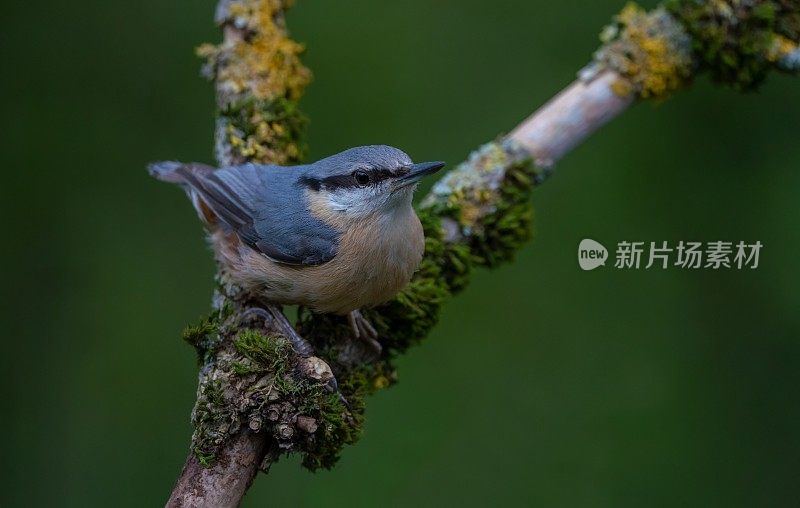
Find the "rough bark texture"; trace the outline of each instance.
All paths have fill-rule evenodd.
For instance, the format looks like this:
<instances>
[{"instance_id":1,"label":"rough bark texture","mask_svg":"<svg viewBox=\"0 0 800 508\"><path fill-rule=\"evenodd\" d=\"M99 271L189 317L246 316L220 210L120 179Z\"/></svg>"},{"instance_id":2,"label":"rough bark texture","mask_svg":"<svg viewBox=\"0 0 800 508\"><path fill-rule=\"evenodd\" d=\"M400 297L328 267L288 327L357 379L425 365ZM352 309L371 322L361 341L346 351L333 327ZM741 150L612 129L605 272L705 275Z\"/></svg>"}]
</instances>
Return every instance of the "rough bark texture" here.
<instances>
[{"instance_id":1,"label":"rough bark texture","mask_svg":"<svg viewBox=\"0 0 800 508\"><path fill-rule=\"evenodd\" d=\"M689 83L697 72L708 72L719 82L740 90L752 90L770 70L799 72L800 0L667 0L663 6L649 12L629 4L603 32L601 49L573 83L504 138L484 145L439 181L417 210L426 232L426 254L411 283L393 301L364 312L379 332L383 353L378 359L353 337L344 319L301 311L297 329L313 344L315 357L298 348L297 333L270 303L254 301L220 276L212 314L200 324L187 328L185 339L197 348L200 367L198 398L191 418L195 426L190 455L167 506L237 506L260 467L265 470L284 453L301 453L305 468L333 467L343 446L355 442L360 433L366 396L396 381L393 359L427 335L447 299L465 288L475 267L492 267L510 260L530 235L530 191L550 174L553 165L576 145L641 98L663 98ZM199 53L208 60L204 72L215 83L219 112L216 128L216 152L220 166L252 162L291 164L303 158L303 118L295 106L311 76L298 60L303 48L288 38L283 17L292 0L220 0L215 19L225 30L222 44L201 46Z\"/></svg>"},{"instance_id":2,"label":"rough bark texture","mask_svg":"<svg viewBox=\"0 0 800 508\"><path fill-rule=\"evenodd\" d=\"M258 435L246 429L232 436L226 447L222 450L215 464L210 467L203 466L194 453L190 454L167 504L170 507L213 507L226 508L238 506L242 498L258 472L258 466L265 454L266 440L263 435Z\"/></svg>"}]
</instances>

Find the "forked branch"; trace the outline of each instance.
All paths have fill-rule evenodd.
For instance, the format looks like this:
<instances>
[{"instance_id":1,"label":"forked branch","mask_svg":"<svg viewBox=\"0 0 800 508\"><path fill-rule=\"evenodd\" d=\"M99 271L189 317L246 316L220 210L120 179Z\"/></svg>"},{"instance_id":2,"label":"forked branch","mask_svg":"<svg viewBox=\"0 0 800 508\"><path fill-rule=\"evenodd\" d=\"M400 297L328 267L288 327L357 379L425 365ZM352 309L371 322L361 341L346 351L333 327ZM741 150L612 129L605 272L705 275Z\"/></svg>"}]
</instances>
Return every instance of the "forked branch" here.
<instances>
[{"instance_id":1,"label":"forked branch","mask_svg":"<svg viewBox=\"0 0 800 508\"><path fill-rule=\"evenodd\" d=\"M380 333L384 353L377 360L350 338L350 329L342 319L301 310L296 330L313 344L316 356L297 355L287 337L294 333L276 307L252 299L220 276L212 314L198 325L186 329L185 338L197 348L200 367L198 398L192 417L195 428L189 457L167 505L236 507L260 468L265 470L284 453L300 453L307 468L333 467L344 445L356 442L362 425L365 396L392 384L396 378L393 360L430 331L444 302L467 285L472 269L507 262L530 236L531 190L551 173L555 163L591 134L639 100L666 97L688 84L700 72L708 72L716 82L741 90L754 90L771 70L800 72L800 0L670 0L649 13L630 3L602 33L603 44L577 80L505 137L484 145L439 181L417 210L426 231L426 254L412 282L391 302L364 312ZM216 127L216 154L220 166L249 162L292 164L302 159L304 120L296 105L311 75L298 59L303 47L288 38L283 15L292 0L220 0L215 18L225 31L222 44L201 46L199 53L207 59L205 74L215 82L219 114ZM338 393L329 384L333 374L339 380Z\"/></svg>"}]
</instances>

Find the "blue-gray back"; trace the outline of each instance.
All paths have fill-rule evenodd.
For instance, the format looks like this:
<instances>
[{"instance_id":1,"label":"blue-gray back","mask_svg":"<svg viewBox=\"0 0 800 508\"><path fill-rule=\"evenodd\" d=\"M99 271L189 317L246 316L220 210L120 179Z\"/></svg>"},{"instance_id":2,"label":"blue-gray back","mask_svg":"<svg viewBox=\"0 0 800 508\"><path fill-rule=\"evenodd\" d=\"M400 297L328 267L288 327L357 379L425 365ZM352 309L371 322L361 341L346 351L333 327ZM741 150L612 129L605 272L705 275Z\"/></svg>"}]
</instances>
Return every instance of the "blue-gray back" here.
<instances>
[{"instance_id":1,"label":"blue-gray back","mask_svg":"<svg viewBox=\"0 0 800 508\"><path fill-rule=\"evenodd\" d=\"M268 165L247 164L242 166L223 168L209 173L186 175L186 183L196 190L211 209L224 223L235 231L243 242L274 260L285 263L303 265L319 265L335 257L339 236L338 232L309 213L304 187L297 182L307 167L303 166L287 167Z\"/></svg>"}]
</instances>

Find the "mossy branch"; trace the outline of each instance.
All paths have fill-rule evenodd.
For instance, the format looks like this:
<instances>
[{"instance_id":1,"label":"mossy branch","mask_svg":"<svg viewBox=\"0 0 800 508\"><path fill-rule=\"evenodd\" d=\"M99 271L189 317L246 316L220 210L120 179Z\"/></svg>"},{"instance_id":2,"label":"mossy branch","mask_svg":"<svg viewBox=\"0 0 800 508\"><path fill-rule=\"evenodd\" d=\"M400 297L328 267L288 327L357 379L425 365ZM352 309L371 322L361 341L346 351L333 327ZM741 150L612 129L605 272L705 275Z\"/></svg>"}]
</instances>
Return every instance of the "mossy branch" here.
<instances>
[{"instance_id":1,"label":"mossy branch","mask_svg":"<svg viewBox=\"0 0 800 508\"><path fill-rule=\"evenodd\" d=\"M384 353L376 360L352 334L344 319L300 310L296 331L270 302L255 302L220 277L212 315L187 330L184 338L196 348L200 365L198 398L191 418L195 427L191 453L168 504L172 506L237 506L259 468L265 470L284 453L300 453L307 469L332 468L345 445L357 441L363 421L365 397L396 382L395 358L425 337L437 321L442 304L467 286L473 269L509 262L531 235L531 191L550 175L556 162L587 137L640 99L662 100L691 83L699 73L708 72L715 81L741 91L753 91L771 71L800 73L800 0L668 0L650 13L629 3L601 33L602 46L572 84L506 136L483 146L439 181L417 209L426 234L425 256L411 283L390 302L363 312L379 332ZM302 136L305 120L296 105L311 75L298 59L304 48L288 38L283 15L292 0L220 0L215 19L225 30L222 44L202 46L197 52L207 60L203 71L216 84L218 111L215 151L220 166L248 162L290 164L301 160L305 151ZM301 355L292 348L289 338L299 332L314 345L315 356ZM331 385L334 374L347 405Z\"/></svg>"}]
</instances>

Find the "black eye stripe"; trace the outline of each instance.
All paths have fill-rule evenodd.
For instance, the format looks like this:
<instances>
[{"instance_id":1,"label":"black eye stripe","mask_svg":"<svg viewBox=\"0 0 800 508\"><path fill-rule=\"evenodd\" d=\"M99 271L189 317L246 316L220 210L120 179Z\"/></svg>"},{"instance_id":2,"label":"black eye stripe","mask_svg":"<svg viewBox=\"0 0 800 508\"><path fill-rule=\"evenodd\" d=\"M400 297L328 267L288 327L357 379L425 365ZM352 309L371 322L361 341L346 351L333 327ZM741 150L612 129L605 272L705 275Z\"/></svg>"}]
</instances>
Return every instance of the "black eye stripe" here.
<instances>
[{"instance_id":1,"label":"black eye stripe","mask_svg":"<svg viewBox=\"0 0 800 508\"><path fill-rule=\"evenodd\" d=\"M320 191L321 187L321 182L319 179L306 176L302 176L298 181L299 184L315 191Z\"/></svg>"},{"instance_id":2,"label":"black eye stripe","mask_svg":"<svg viewBox=\"0 0 800 508\"><path fill-rule=\"evenodd\" d=\"M385 169L374 170L375 176L375 180L380 181L390 178L396 175L395 174L395 173L389 170Z\"/></svg>"},{"instance_id":3,"label":"black eye stripe","mask_svg":"<svg viewBox=\"0 0 800 508\"><path fill-rule=\"evenodd\" d=\"M355 178L351 175L337 175L323 178L322 180L323 187L330 190L334 190L342 188L354 188L359 186L359 185Z\"/></svg>"},{"instance_id":4,"label":"black eye stripe","mask_svg":"<svg viewBox=\"0 0 800 508\"><path fill-rule=\"evenodd\" d=\"M359 171L364 171L369 174L370 178L372 184L378 183L390 178L404 175L410 170L407 168L400 168L395 171L384 169L364 168L345 175L335 175L322 178L306 177L302 177L299 182L303 185L313 190L318 191L324 189L332 191L345 188L355 188L362 187L364 184L359 184L354 174Z\"/></svg>"}]
</instances>

